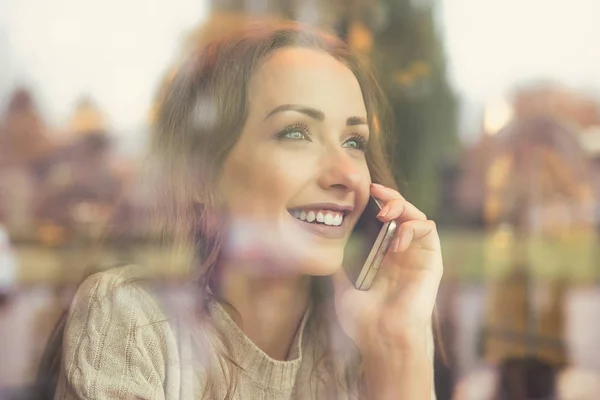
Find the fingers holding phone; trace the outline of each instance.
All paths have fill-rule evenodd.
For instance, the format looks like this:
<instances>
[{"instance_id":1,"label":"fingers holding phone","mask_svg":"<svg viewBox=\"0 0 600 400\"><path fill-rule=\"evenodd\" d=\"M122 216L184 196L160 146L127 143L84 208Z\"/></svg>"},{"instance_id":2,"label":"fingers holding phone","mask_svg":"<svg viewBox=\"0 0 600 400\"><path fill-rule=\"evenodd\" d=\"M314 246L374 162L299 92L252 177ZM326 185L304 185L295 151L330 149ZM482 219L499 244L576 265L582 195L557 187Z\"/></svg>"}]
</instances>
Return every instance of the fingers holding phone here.
<instances>
[{"instance_id":1,"label":"fingers holding phone","mask_svg":"<svg viewBox=\"0 0 600 400\"><path fill-rule=\"evenodd\" d=\"M375 197L371 196L362 214L354 227L345 249L344 261L343 263L346 274L356 289L363 290L369 289L377 274L380 266L395 236L396 230L396 221L392 219L385 222L377 218L378 213L382 210Z\"/></svg>"},{"instance_id":2,"label":"fingers holding phone","mask_svg":"<svg viewBox=\"0 0 600 400\"><path fill-rule=\"evenodd\" d=\"M426 220L427 218L425 214L412 204L405 199L397 190L379 184L373 183L371 186L371 194L379 201L382 206L381 210L377 216L381 221L386 221L398 218L400 223L404 221L413 220Z\"/></svg>"},{"instance_id":3,"label":"fingers holding phone","mask_svg":"<svg viewBox=\"0 0 600 400\"><path fill-rule=\"evenodd\" d=\"M367 205L361 216L355 225L351 236L346 247L344 262L344 270L356 289L363 290L369 290L375 279L384 260L389 252L395 253L407 250L413 241L422 241L421 245L428 245L433 251L439 247L435 226L431 221L427 221L426 215L409 202L396 190L377 184L371 184L371 196Z\"/></svg>"},{"instance_id":4,"label":"fingers holding phone","mask_svg":"<svg viewBox=\"0 0 600 400\"><path fill-rule=\"evenodd\" d=\"M377 198L382 206L381 211L377 214L377 218L383 222L395 220L397 225L396 233L393 241L389 248L390 252L399 252L407 250L410 245L413 241L419 241L419 245L427 249L435 251L440 249L439 238L437 234L437 230L434 222L427 219L426 215L415 206L408 201L397 191L379 184L372 184L372 195Z\"/></svg>"},{"instance_id":5,"label":"fingers holding phone","mask_svg":"<svg viewBox=\"0 0 600 400\"><path fill-rule=\"evenodd\" d=\"M391 245L382 262L370 291L377 292L378 297L385 299L382 316L387 315L391 320L398 321L400 328L409 325L425 325L430 321L443 271L443 265L440 241L435 222L427 219L424 213L408 201L396 190L375 184L372 188L372 196L378 199L383 210L376 217L384 223L392 221L396 222L397 228ZM398 328L399 335L404 329Z\"/></svg>"},{"instance_id":6,"label":"fingers holding phone","mask_svg":"<svg viewBox=\"0 0 600 400\"><path fill-rule=\"evenodd\" d=\"M427 219L424 213L402 197L396 190L378 185L372 185L372 198L356 226L348 243L348 256L344 258L344 271L335 274L333 281L336 296L336 308L343 328L361 349L362 344L368 347L368 343L360 343L363 337L387 339L391 337L401 338L412 332L428 332L443 268L439 239L435 223ZM355 243L362 244L358 248Z\"/></svg>"}]
</instances>

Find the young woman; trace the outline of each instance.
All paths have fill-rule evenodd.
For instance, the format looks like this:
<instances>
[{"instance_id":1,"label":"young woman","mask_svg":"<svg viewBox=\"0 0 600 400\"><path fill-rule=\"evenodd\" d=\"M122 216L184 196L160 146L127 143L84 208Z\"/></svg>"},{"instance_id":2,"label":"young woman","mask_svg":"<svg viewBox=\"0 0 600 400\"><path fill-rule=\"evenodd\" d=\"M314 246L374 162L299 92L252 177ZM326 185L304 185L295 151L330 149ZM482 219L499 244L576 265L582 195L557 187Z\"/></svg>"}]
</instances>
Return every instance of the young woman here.
<instances>
[{"instance_id":1,"label":"young woman","mask_svg":"<svg viewBox=\"0 0 600 400\"><path fill-rule=\"evenodd\" d=\"M436 225L396 191L386 157L381 95L376 82L344 43L333 37L292 24L273 28L254 26L219 40L192 53L165 89L158 109L153 148L167 201L163 205L170 234L194 250L194 267L186 287L168 291L141 278L134 268L115 269L90 276L80 287L71 306L63 337L56 399L213 399L431 399L435 396L432 390L432 363L431 316L443 267ZM384 204L379 220L396 220L401 226L370 291L356 291L342 268L344 246L371 193ZM183 296L191 287L193 296Z\"/></svg>"}]
</instances>

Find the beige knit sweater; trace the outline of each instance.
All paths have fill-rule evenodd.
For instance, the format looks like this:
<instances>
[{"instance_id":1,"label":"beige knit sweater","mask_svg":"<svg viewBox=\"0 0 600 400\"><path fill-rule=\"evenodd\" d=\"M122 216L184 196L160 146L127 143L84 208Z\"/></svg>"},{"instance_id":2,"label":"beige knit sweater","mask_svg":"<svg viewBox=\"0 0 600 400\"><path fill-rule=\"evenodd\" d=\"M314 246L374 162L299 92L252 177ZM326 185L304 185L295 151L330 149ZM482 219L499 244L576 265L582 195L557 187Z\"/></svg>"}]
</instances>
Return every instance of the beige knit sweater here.
<instances>
[{"instance_id":1,"label":"beige knit sweater","mask_svg":"<svg viewBox=\"0 0 600 400\"><path fill-rule=\"evenodd\" d=\"M128 267L115 269L93 275L80 286L72 303L63 340L62 364L55 399L223 399L227 389L229 373L227 367L221 368L222 361L215 351L203 351L195 338L200 336L210 338L207 331L184 321L179 310L193 307L184 291L162 291L146 283L130 281L140 275L137 268ZM338 386L328 373L313 367L322 350L312 332L309 314L305 315L298 331L288 360L280 361L272 359L251 342L220 305L215 303L209 306L215 328L226 335L231 347L231 356L239 367L234 392L234 399L331 399L347 399L352 398L345 390L339 390L334 396L327 390ZM342 382L343 386L353 389L354 382ZM219 342L210 341L217 348L221 348Z\"/></svg>"}]
</instances>

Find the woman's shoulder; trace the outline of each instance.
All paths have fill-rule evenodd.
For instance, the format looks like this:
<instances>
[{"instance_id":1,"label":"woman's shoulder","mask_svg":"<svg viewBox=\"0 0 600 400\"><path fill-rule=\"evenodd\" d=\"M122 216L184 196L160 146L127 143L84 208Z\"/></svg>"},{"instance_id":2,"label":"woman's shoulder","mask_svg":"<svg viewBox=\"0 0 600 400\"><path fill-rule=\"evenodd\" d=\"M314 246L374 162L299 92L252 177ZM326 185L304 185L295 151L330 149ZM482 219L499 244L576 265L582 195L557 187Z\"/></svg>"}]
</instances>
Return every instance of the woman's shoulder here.
<instances>
[{"instance_id":1,"label":"woman's shoulder","mask_svg":"<svg viewBox=\"0 0 600 400\"><path fill-rule=\"evenodd\" d=\"M140 267L131 265L95 273L86 278L79 286L72 301L69 309L65 334L65 339L81 338L82 333L87 337L99 332L103 336L111 334L119 337L132 339L147 336L166 335L171 330L168 317L159 295L158 286L151 281Z\"/></svg>"},{"instance_id":2,"label":"woman's shoulder","mask_svg":"<svg viewBox=\"0 0 600 400\"><path fill-rule=\"evenodd\" d=\"M63 337L62 363L58 389L58 398L112 398L108 393L115 393L133 394L142 398L149 398L163 391L163 385L169 366L178 360L177 342L169 320L140 268L131 266L116 268L94 274L85 279L79 287L71 304ZM65 396L66 393L77 394L73 397Z\"/></svg>"},{"instance_id":3,"label":"woman's shoulder","mask_svg":"<svg viewBox=\"0 0 600 400\"><path fill-rule=\"evenodd\" d=\"M70 310L70 314L82 308L89 309L97 309L100 315L113 316L130 312L136 312L138 317L146 316L150 318L154 316L161 316L163 312L152 288L152 284L148 277L140 267L133 265L118 267L95 273L86 278L79 286L73 299Z\"/></svg>"},{"instance_id":4,"label":"woman's shoulder","mask_svg":"<svg viewBox=\"0 0 600 400\"><path fill-rule=\"evenodd\" d=\"M108 293L120 287L124 284L134 284L139 290L140 284L149 280L150 276L141 266L134 264L129 264L111 268L93 273L83 280L79 287L78 292L83 288L97 286L99 290L105 293Z\"/></svg>"}]
</instances>

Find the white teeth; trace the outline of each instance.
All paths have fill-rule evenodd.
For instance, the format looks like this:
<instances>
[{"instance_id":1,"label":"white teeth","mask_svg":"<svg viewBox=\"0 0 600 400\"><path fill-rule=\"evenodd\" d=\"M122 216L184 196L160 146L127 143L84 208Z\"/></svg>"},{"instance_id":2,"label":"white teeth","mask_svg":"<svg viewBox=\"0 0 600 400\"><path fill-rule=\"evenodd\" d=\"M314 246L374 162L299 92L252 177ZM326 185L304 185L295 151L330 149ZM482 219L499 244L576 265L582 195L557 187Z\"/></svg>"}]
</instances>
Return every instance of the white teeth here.
<instances>
[{"instance_id":1,"label":"white teeth","mask_svg":"<svg viewBox=\"0 0 600 400\"><path fill-rule=\"evenodd\" d=\"M318 222L322 222L320 223L324 222L324 216L322 212L318 212L316 216L317 223Z\"/></svg>"},{"instance_id":2,"label":"white teeth","mask_svg":"<svg viewBox=\"0 0 600 400\"><path fill-rule=\"evenodd\" d=\"M311 223L315 222L322 223L329 226L340 226L343 221L343 213L322 211L315 212L315 211L296 210L292 210L291 213L297 219Z\"/></svg>"},{"instance_id":3,"label":"white teeth","mask_svg":"<svg viewBox=\"0 0 600 400\"><path fill-rule=\"evenodd\" d=\"M327 213L324 217L324 221L323 222L327 225L333 225L334 220L334 216L332 214Z\"/></svg>"}]
</instances>

